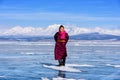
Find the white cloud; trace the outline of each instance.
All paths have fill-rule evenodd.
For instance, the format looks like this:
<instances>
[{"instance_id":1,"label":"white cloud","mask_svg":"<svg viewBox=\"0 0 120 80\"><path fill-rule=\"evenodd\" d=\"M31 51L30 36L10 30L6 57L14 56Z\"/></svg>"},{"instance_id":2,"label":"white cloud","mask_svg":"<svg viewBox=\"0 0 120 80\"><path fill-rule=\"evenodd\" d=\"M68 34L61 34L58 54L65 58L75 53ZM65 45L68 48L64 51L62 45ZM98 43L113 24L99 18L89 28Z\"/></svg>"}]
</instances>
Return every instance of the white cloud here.
<instances>
[{"instance_id":1,"label":"white cloud","mask_svg":"<svg viewBox=\"0 0 120 80\"><path fill-rule=\"evenodd\" d=\"M64 13L50 12L40 12L34 13L36 12L30 13L15 13L12 12L8 13L0 13L0 17L7 19L15 19L30 20L51 20L49 21L53 20L57 20L68 21L78 21L76 22L85 21L120 21L120 17L114 17L108 16L110 17L102 16L93 16L80 14L76 14Z\"/></svg>"},{"instance_id":2,"label":"white cloud","mask_svg":"<svg viewBox=\"0 0 120 80\"><path fill-rule=\"evenodd\" d=\"M61 24L52 24L54 25L49 25L49 26L45 28L41 27L36 28L34 27L26 27L16 26L10 29L5 30L0 32L1 35L26 35L41 36L52 36L57 32L60 25ZM97 32L101 34L107 34L116 35L120 35L120 30L115 29L117 30L104 29L99 27L93 28L83 28L75 26L64 25L66 30L69 34L70 35L74 35L88 33L92 33Z\"/></svg>"}]
</instances>

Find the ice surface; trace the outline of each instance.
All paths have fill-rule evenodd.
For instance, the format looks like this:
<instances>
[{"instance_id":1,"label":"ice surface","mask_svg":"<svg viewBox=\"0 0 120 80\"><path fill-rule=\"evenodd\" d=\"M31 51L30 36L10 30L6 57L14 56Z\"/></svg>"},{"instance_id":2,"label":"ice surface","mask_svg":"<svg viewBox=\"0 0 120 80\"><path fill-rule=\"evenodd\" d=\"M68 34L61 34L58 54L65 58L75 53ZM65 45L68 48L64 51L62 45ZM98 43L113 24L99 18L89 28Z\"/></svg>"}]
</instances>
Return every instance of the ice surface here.
<instances>
[{"instance_id":1,"label":"ice surface","mask_svg":"<svg viewBox=\"0 0 120 80\"><path fill-rule=\"evenodd\" d=\"M120 80L120 41L69 41L67 45L67 50L68 54L66 62L66 67L71 69L83 71L81 72L68 72L70 71L63 72L59 70L56 70L44 67L43 66L44 63L58 64L58 61L55 61L54 58L54 47L55 43L53 41L49 41L31 42L19 42L15 41L17 42L0 42L0 80L42 80L40 79L47 80L51 80L55 79L64 80L107 80Z\"/></svg>"}]
</instances>

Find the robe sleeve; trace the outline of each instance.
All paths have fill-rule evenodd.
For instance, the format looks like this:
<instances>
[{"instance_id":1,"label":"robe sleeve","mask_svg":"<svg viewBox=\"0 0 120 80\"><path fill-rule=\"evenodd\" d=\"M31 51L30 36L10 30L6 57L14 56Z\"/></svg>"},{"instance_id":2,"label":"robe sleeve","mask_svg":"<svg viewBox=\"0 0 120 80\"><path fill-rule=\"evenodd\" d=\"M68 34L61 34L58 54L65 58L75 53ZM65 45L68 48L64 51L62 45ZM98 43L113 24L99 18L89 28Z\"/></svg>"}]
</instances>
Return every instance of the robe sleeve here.
<instances>
[{"instance_id":1,"label":"robe sleeve","mask_svg":"<svg viewBox=\"0 0 120 80\"><path fill-rule=\"evenodd\" d=\"M69 38L69 36L67 32L66 34L66 44L68 42Z\"/></svg>"},{"instance_id":2,"label":"robe sleeve","mask_svg":"<svg viewBox=\"0 0 120 80\"><path fill-rule=\"evenodd\" d=\"M56 43L57 41L58 35L57 37L58 32L54 35L54 39Z\"/></svg>"}]
</instances>

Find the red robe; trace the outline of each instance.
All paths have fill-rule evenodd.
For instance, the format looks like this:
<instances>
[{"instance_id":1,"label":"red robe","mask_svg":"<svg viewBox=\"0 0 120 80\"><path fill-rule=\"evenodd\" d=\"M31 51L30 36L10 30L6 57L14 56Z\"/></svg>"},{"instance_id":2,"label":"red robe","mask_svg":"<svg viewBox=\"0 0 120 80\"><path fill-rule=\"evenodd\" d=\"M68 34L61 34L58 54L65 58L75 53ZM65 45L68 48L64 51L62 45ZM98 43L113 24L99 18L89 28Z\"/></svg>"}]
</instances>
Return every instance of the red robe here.
<instances>
[{"instance_id":1,"label":"red robe","mask_svg":"<svg viewBox=\"0 0 120 80\"><path fill-rule=\"evenodd\" d=\"M62 40L59 38L61 38L61 34L58 32L54 35L55 43L56 41L55 46L54 52L55 58L55 60L59 60L67 57L66 45L68 41L69 37L68 33L65 33L65 40L64 38L65 42L58 42L58 40Z\"/></svg>"}]
</instances>

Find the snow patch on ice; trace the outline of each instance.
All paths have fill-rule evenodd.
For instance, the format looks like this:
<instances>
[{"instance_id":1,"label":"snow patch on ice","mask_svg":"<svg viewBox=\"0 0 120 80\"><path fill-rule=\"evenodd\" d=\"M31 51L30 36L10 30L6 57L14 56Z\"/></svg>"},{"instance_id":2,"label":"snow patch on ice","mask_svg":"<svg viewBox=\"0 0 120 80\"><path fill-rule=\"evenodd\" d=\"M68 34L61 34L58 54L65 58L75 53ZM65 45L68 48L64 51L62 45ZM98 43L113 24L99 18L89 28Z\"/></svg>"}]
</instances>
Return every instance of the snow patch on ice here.
<instances>
[{"instance_id":1,"label":"snow patch on ice","mask_svg":"<svg viewBox=\"0 0 120 80\"><path fill-rule=\"evenodd\" d=\"M43 65L43 67L50 68L51 69L64 71L73 72L81 72L81 70L71 67L67 66L62 66L58 67L60 66L47 65Z\"/></svg>"},{"instance_id":2,"label":"snow patch on ice","mask_svg":"<svg viewBox=\"0 0 120 80\"><path fill-rule=\"evenodd\" d=\"M109 66L117 68L120 68L120 65L118 65L107 64L105 65Z\"/></svg>"},{"instance_id":3,"label":"snow patch on ice","mask_svg":"<svg viewBox=\"0 0 120 80\"><path fill-rule=\"evenodd\" d=\"M55 78L51 78L53 79L52 80L76 80L76 79L70 79L59 77ZM51 80L45 77L46 78L42 77L41 80ZM84 79L77 79L79 80L86 80Z\"/></svg>"},{"instance_id":4,"label":"snow patch on ice","mask_svg":"<svg viewBox=\"0 0 120 80\"><path fill-rule=\"evenodd\" d=\"M7 76L0 76L0 78L5 78Z\"/></svg>"},{"instance_id":5,"label":"snow patch on ice","mask_svg":"<svg viewBox=\"0 0 120 80\"><path fill-rule=\"evenodd\" d=\"M94 67L94 65L84 64L66 64L66 66L75 67Z\"/></svg>"},{"instance_id":6,"label":"snow patch on ice","mask_svg":"<svg viewBox=\"0 0 120 80\"><path fill-rule=\"evenodd\" d=\"M45 77L46 78L42 77L41 80L49 80L49 79Z\"/></svg>"},{"instance_id":7,"label":"snow patch on ice","mask_svg":"<svg viewBox=\"0 0 120 80\"><path fill-rule=\"evenodd\" d=\"M31 52L21 52L21 54L33 55L37 53Z\"/></svg>"},{"instance_id":8,"label":"snow patch on ice","mask_svg":"<svg viewBox=\"0 0 120 80\"><path fill-rule=\"evenodd\" d=\"M70 79L58 77L57 78L53 78L53 80L76 80L74 79Z\"/></svg>"}]
</instances>

